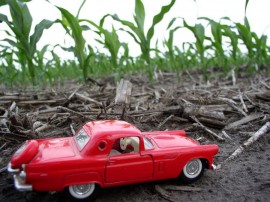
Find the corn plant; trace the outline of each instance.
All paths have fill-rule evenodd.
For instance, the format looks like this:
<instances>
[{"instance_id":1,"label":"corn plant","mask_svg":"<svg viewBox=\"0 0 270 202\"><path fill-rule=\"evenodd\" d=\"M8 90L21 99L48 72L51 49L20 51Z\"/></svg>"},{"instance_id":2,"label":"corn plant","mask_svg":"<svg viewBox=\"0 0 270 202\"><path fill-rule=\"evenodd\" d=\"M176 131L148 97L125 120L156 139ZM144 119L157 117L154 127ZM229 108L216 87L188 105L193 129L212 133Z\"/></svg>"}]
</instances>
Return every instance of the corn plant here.
<instances>
[{"instance_id":1,"label":"corn plant","mask_svg":"<svg viewBox=\"0 0 270 202\"><path fill-rule=\"evenodd\" d=\"M210 40L208 39L210 38L205 35L205 29L203 25L201 24L195 24L195 26L192 26L188 25L186 21L182 18L179 18L183 20L183 26L179 26L175 28L186 28L191 31L195 38L196 39L195 44L196 50L199 56L199 60L203 69L205 79L207 79L207 70L205 54L206 52L210 47L204 45L206 39ZM175 22L177 18L173 18L169 24L167 29L169 29Z\"/></svg>"},{"instance_id":2,"label":"corn plant","mask_svg":"<svg viewBox=\"0 0 270 202\"><path fill-rule=\"evenodd\" d=\"M22 70L25 71L23 66L27 66L33 85L36 85L36 65L34 62L33 58L36 52L36 46L42 35L44 30L50 28L54 22L47 20L43 20L38 24L36 26L33 34L30 36L30 30L32 26L32 17L30 13L26 4L16 0L6 0L5 2L9 7L12 20L11 23L8 19L6 15L0 14L0 20L6 23L12 31L16 38L17 39L7 41L9 44L18 50L18 55L20 55L19 61L26 60L27 64L22 64Z\"/></svg>"},{"instance_id":3,"label":"corn plant","mask_svg":"<svg viewBox=\"0 0 270 202\"><path fill-rule=\"evenodd\" d=\"M204 17L198 18L201 19L208 21L211 27L211 29L212 37L207 38L211 43L211 47L212 47L215 53L215 57L217 60L218 65L219 65L223 66L224 70L228 72L227 61L226 54L225 56L225 51L223 47L223 34L222 29L223 25L219 22L217 22L211 19Z\"/></svg>"},{"instance_id":4,"label":"corn plant","mask_svg":"<svg viewBox=\"0 0 270 202\"><path fill-rule=\"evenodd\" d=\"M116 14L111 16L113 19L119 22L124 26L128 28L128 30L125 30L134 40L140 47L142 54L142 58L146 61L148 65L150 64L150 60L151 42L152 38L153 38L155 26L160 22L161 22L165 14L168 13L174 4L176 0L172 0L168 5L162 7L160 12L156 15L155 15L153 19L152 24L146 33L145 34L145 29L144 25L145 21L145 11L144 6L141 0L135 0L135 13L133 17L134 18L135 24L132 22L120 19ZM149 75L151 78L152 72L152 71L149 67Z\"/></svg>"},{"instance_id":5,"label":"corn plant","mask_svg":"<svg viewBox=\"0 0 270 202\"><path fill-rule=\"evenodd\" d=\"M81 5L77 14L77 17L73 16L70 12L63 8L59 7L57 7L60 12L61 12L62 16L62 20L58 20L55 22L60 23L61 23L63 27L66 31L71 37L74 41L75 45L69 48L63 48L66 50L72 51L77 59L79 63L80 69L81 69L83 73L83 77L84 81L86 81L88 77L88 72L89 68L92 74L92 69L89 64L91 57L94 56L93 48L90 45L86 44L86 42L83 36L83 32L85 28L85 26L81 26L80 24L80 20L78 18L80 11L83 6L85 2L84 0Z\"/></svg>"},{"instance_id":6,"label":"corn plant","mask_svg":"<svg viewBox=\"0 0 270 202\"><path fill-rule=\"evenodd\" d=\"M84 31L83 30L79 23L79 20L68 11L66 9L59 7L57 7L61 13L62 15L62 20L57 20L57 22L61 23L63 27L66 31L72 38L73 39L75 44L74 47L70 47L70 48L74 53L75 56L78 60L81 70L82 68L83 73L83 77L85 81L86 81L88 74L88 62L90 57L87 54L85 50L86 43L82 33Z\"/></svg>"},{"instance_id":7,"label":"corn plant","mask_svg":"<svg viewBox=\"0 0 270 202\"><path fill-rule=\"evenodd\" d=\"M238 31L239 37L243 42L245 45L248 51L248 55L251 60L252 60L254 55L252 34L250 26L247 18L245 16L245 24L237 23L235 23L236 27Z\"/></svg>"},{"instance_id":8,"label":"corn plant","mask_svg":"<svg viewBox=\"0 0 270 202\"><path fill-rule=\"evenodd\" d=\"M14 82L14 81L18 76L18 72L15 67L14 64L14 58L13 54L14 54L11 50L10 52L6 46L4 49L0 51L0 56L1 60L0 65L0 75L2 79L2 82L8 85L10 84L10 87L12 87L12 85Z\"/></svg>"},{"instance_id":9,"label":"corn plant","mask_svg":"<svg viewBox=\"0 0 270 202\"><path fill-rule=\"evenodd\" d=\"M121 46L121 43L114 27L115 26L112 26L112 30L111 32L103 28L104 23L105 19L110 15L105 15L100 21L99 25L90 20L84 19L79 21L89 23L90 25L97 29L96 33L102 38L102 37L105 39L96 39L97 42L103 45L104 45L105 48L107 48L111 56L111 60L114 68L117 68L118 66L118 56L119 50Z\"/></svg>"},{"instance_id":10,"label":"corn plant","mask_svg":"<svg viewBox=\"0 0 270 202\"><path fill-rule=\"evenodd\" d=\"M233 28L228 25L222 25L222 33L224 36L229 38L230 40L230 46L231 56L234 62L235 63L236 63L240 50L238 46L238 38L239 38L237 33L234 30L233 32Z\"/></svg>"},{"instance_id":11,"label":"corn plant","mask_svg":"<svg viewBox=\"0 0 270 202\"><path fill-rule=\"evenodd\" d=\"M170 29L168 40L165 39L164 42L165 47L167 48L167 52L165 52L165 59L167 55L168 56L171 66L171 67L175 72L176 70L178 74L179 72L179 67L178 69L179 63L176 62L176 56L174 44L174 34L176 30L177 32L178 28L176 28L171 30Z\"/></svg>"},{"instance_id":12,"label":"corn plant","mask_svg":"<svg viewBox=\"0 0 270 202\"><path fill-rule=\"evenodd\" d=\"M254 47L256 51L255 52L256 61L256 65L260 67L262 66L266 66L267 62L269 65L269 55L267 53L267 36L265 35L263 35L260 37L259 38L255 32L252 32L252 36L254 40Z\"/></svg>"}]
</instances>

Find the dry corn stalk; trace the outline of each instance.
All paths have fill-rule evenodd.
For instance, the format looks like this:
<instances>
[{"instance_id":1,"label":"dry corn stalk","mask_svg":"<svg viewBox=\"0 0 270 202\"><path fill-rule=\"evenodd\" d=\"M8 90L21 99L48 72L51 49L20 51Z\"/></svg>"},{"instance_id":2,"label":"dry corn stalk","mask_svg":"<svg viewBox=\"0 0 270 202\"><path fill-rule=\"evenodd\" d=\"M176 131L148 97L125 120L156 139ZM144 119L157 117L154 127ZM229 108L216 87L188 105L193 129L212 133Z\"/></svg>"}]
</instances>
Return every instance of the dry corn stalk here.
<instances>
[{"instance_id":1,"label":"dry corn stalk","mask_svg":"<svg viewBox=\"0 0 270 202\"><path fill-rule=\"evenodd\" d=\"M270 129L270 122L268 122L255 133L246 141L245 140L244 144L239 147L225 160L225 162L231 160L235 158L242 153L245 149L246 148L252 144L256 141L263 135L267 133Z\"/></svg>"}]
</instances>

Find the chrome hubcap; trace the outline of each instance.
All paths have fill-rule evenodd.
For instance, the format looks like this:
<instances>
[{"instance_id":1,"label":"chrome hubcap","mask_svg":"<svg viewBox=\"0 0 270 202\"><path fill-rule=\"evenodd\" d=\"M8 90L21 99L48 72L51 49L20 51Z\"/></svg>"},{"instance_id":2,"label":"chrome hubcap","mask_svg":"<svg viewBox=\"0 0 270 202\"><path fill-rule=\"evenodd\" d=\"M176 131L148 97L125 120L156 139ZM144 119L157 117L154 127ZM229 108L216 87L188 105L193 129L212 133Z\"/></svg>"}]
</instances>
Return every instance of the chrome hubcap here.
<instances>
[{"instance_id":1,"label":"chrome hubcap","mask_svg":"<svg viewBox=\"0 0 270 202\"><path fill-rule=\"evenodd\" d=\"M200 170L200 166L198 161L196 160L192 160L194 161L190 161L187 165L186 170L189 175L196 175Z\"/></svg>"},{"instance_id":2,"label":"chrome hubcap","mask_svg":"<svg viewBox=\"0 0 270 202\"><path fill-rule=\"evenodd\" d=\"M92 186L90 184L87 184L83 185L79 185L72 187L74 188L74 192L78 194L79 195L83 195L89 192L90 191Z\"/></svg>"},{"instance_id":3,"label":"chrome hubcap","mask_svg":"<svg viewBox=\"0 0 270 202\"><path fill-rule=\"evenodd\" d=\"M94 193L95 188L95 184L94 183L92 184L85 184L69 186L69 191L72 196L77 199L84 199L90 196Z\"/></svg>"}]
</instances>

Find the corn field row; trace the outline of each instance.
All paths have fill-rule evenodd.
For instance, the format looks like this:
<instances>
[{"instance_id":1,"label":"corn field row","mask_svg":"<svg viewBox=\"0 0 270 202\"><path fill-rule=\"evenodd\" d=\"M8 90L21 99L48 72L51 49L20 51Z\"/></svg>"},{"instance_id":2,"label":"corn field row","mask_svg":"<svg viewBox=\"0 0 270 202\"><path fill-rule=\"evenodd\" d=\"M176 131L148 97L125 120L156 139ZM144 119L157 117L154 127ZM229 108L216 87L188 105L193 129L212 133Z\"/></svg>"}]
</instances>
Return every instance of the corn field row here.
<instances>
[{"instance_id":1,"label":"corn field row","mask_svg":"<svg viewBox=\"0 0 270 202\"><path fill-rule=\"evenodd\" d=\"M233 70L236 74L243 70L250 73L259 72L269 72L270 60L270 48L266 35L259 36L251 29L247 17L243 15L245 23L232 22L227 16L217 21L204 17L199 18L194 26L190 25L182 18L172 18L165 31L168 37L162 41L165 51L161 51L158 46L151 46L155 32L155 28L174 5L176 0L172 0L168 5L164 5L153 18L151 27L146 28L144 24L146 15L144 5L141 0L135 0L134 22L119 18L116 14L107 14L97 23L87 19L79 19L79 13L85 2L83 2L76 16L63 8L57 7L63 18L52 21L44 19L35 26L34 32L30 33L33 23L32 17L27 5L28 0L0 0L0 6L9 6L10 17L0 13L0 26L5 23L9 28L0 31L8 36L0 42L0 67L1 83L7 86L26 85L54 84L54 82L71 78L78 78L82 81L86 81L88 77L97 77L103 75L114 75L117 80L122 74L141 73L147 73L151 80L156 70L176 72L180 73L182 69L193 68L200 69L205 79L209 79L212 68L217 68L224 76ZM58 45L51 48L50 44L44 46L41 50L37 50L37 44L41 38L44 30L49 29L55 24L60 24L74 42L74 46L64 47ZM126 32L139 45L141 52L140 57L132 57L129 52L129 44L119 39L119 32ZM194 43L186 42L179 46L175 46L175 38L179 38L177 31L182 29L188 29L195 39ZM97 35L95 39L110 54L105 54L93 45L88 43L82 33L93 32ZM74 60L62 60L54 49L60 46L62 50L74 53ZM111 30L105 29L104 24L109 17L121 25L121 29L115 29L113 25ZM206 29L211 29L211 34L206 36ZM245 9L248 5L249 0L246 0Z\"/></svg>"}]
</instances>

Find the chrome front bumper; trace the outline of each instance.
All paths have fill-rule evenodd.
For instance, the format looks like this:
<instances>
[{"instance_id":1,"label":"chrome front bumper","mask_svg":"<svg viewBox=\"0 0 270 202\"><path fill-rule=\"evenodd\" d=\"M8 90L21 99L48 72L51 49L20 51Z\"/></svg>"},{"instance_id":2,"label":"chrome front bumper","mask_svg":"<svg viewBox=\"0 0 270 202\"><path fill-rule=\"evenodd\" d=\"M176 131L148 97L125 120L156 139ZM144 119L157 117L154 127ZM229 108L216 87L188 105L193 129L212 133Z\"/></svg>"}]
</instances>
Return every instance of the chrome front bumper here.
<instances>
[{"instance_id":1,"label":"chrome front bumper","mask_svg":"<svg viewBox=\"0 0 270 202\"><path fill-rule=\"evenodd\" d=\"M8 172L12 173L13 174L14 184L16 189L20 191L32 191L33 189L32 185L25 184L25 177L26 175L24 171L20 171L19 169L14 169L11 167L11 163L9 163L8 166Z\"/></svg>"}]
</instances>

